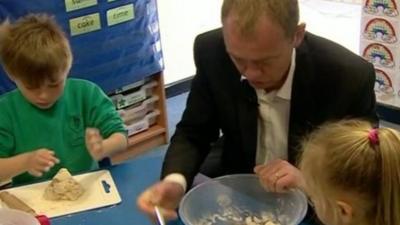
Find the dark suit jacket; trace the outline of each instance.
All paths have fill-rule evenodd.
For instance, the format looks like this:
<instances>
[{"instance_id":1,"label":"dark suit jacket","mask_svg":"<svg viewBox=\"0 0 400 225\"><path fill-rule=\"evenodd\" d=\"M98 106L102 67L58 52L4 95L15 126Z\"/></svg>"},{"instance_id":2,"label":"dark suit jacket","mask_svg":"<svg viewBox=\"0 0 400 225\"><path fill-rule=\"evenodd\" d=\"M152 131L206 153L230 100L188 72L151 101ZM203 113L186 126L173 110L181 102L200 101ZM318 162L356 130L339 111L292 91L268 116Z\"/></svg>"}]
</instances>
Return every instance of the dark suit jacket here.
<instances>
[{"instance_id":1,"label":"dark suit jacket","mask_svg":"<svg viewBox=\"0 0 400 225\"><path fill-rule=\"evenodd\" d=\"M196 38L194 46L194 55L197 71L193 81L186 108L173 136L164 161L162 176L175 172L184 174L190 186L193 179L210 150L210 144L216 141L222 132L224 138L222 160L222 166L225 174L240 173L252 173L255 165L255 158L257 142L257 128L258 108L257 97L253 88L245 81L241 82L241 75L235 67L225 50L221 29L217 29L200 35ZM323 38L307 33L302 44L296 51L296 66L293 81L291 100L288 146L289 163L295 164L299 153L299 144L302 138L316 127L327 121L350 117L365 118L372 121L376 121L374 85L375 79L375 73L372 65L355 54L341 46Z\"/></svg>"}]
</instances>

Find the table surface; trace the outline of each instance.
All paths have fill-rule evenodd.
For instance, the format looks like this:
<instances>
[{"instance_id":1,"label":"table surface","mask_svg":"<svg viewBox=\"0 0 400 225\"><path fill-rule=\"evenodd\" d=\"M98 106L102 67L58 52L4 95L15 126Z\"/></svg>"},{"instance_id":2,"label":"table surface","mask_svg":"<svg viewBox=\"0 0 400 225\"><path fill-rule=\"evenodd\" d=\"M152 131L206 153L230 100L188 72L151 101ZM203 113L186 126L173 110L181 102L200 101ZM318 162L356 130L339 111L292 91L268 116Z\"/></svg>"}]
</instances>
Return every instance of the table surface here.
<instances>
[{"instance_id":1,"label":"table surface","mask_svg":"<svg viewBox=\"0 0 400 225\"><path fill-rule=\"evenodd\" d=\"M110 171L118 190L122 200L119 204L111 206L90 210L54 218L51 219L51 225L130 225L154 225L148 218L147 216L140 212L136 205L136 199L139 194L148 187L159 179L163 157L161 156L144 156L126 162L122 164L111 166L107 168ZM179 220L168 222L168 225L185 225Z\"/></svg>"},{"instance_id":2,"label":"table surface","mask_svg":"<svg viewBox=\"0 0 400 225\"><path fill-rule=\"evenodd\" d=\"M110 171L118 190L122 200L119 204L115 205L91 210L72 214L51 219L51 225L58 225L123 225L131 224L134 225L153 225L146 215L142 214L138 209L136 205L136 198L143 190L158 180L159 178L163 158L160 156L145 156L117 165L111 166L107 168ZM180 221L174 221L169 223L169 225L177 225L181 224Z\"/></svg>"}]
</instances>

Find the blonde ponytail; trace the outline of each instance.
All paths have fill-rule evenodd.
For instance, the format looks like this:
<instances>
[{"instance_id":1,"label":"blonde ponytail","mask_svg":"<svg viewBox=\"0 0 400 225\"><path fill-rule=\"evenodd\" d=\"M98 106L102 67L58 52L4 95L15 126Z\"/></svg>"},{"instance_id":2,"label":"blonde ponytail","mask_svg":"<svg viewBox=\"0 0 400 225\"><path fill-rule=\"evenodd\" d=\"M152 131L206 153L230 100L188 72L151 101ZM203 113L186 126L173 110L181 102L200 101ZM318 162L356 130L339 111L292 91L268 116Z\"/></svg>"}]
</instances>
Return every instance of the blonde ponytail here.
<instances>
[{"instance_id":1,"label":"blonde ponytail","mask_svg":"<svg viewBox=\"0 0 400 225\"><path fill-rule=\"evenodd\" d=\"M387 128L382 128L378 130L379 144L377 147L377 151L379 151L381 160L381 166L380 183L376 183L380 188L377 198L377 207L376 224L392 225L396 224L400 224L400 136L397 131Z\"/></svg>"},{"instance_id":2,"label":"blonde ponytail","mask_svg":"<svg viewBox=\"0 0 400 225\"><path fill-rule=\"evenodd\" d=\"M306 189L315 199L319 204L332 205L337 197L345 194L351 196L351 204L355 212L354 224L389 225L395 225L400 224L400 133L390 128L373 128L369 122L357 120L345 120L334 123L326 124L313 133L309 137L303 144L303 151L300 167L305 179ZM338 218L332 210L331 222Z\"/></svg>"}]
</instances>

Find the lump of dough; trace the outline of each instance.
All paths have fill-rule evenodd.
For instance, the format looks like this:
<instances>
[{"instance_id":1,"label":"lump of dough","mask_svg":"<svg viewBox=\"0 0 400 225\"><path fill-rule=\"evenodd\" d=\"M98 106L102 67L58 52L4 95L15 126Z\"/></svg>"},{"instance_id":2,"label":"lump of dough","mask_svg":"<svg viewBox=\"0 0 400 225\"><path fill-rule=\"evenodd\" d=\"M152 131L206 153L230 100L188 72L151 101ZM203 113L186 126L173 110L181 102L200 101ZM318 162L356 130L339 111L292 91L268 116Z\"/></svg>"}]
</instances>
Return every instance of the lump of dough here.
<instances>
[{"instance_id":1,"label":"lump of dough","mask_svg":"<svg viewBox=\"0 0 400 225\"><path fill-rule=\"evenodd\" d=\"M83 194L84 190L82 186L73 178L67 169L63 168L58 171L58 172L53 178L52 180L45 190L44 194L44 198L48 200L72 200L70 201L76 200Z\"/></svg>"}]
</instances>

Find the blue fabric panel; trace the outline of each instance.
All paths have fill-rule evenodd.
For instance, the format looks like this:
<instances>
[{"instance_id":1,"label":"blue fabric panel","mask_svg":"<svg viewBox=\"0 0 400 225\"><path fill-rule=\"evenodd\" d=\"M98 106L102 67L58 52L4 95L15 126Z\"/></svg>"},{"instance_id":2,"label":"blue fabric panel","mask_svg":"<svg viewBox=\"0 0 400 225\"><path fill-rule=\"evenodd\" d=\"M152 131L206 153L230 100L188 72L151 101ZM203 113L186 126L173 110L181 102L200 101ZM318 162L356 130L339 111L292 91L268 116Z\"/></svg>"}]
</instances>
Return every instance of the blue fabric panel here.
<instances>
[{"instance_id":1,"label":"blue fabric panel","mask_svg":"<svg viewBox=\"0 0 400 225\"><path fill-rule=\"evenodd\" d=\"M163 70L163 60L162 51L155 46L160 46L160 36L158 27L158 18L156 0L118 0L110 2L106 0L99 0L97 5L68 12L66 12L65 0L31 0L27 1L5 0L0 0L0 21L4 21L7 18L13 21L19 17L31 13L48 13L54 15L58 23L62 26L70 41L74 57L74 62L70 74L71 77L75 77L87 79L96 83L108 93L116 89L142 79L148 76ZM93 32L72 36L70 35L69 20L78 17L94 13L100 13L101 29ZM135 18L129 21L111 26L107 26L107 10L134 3L134 10ZM11 90L15 88L14 84L9 80L1 67L0 72L0 94Z\"/></svg>"}]
</instances>

